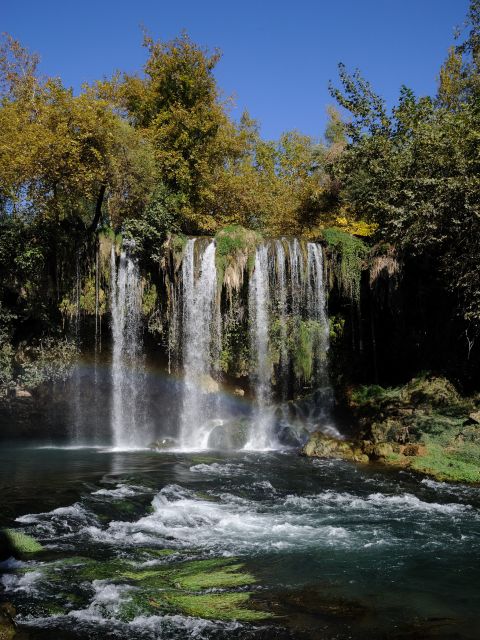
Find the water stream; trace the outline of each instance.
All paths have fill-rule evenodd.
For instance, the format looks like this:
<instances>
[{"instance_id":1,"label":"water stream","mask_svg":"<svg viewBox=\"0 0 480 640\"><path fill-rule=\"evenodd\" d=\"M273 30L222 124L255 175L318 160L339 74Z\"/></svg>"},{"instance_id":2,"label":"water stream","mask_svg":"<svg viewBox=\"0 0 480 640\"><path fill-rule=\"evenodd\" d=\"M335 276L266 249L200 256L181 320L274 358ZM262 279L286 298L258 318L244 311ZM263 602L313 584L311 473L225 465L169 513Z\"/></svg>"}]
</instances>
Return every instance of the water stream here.
<instances>
[{"instance_id":1,"label":"water stream","mask_svg":"<svg viewBox=\"0 0 480 640\"><path fill-rule=\"evenodd\" d=\"M196 275L195 252L196 239L189 239L182 264L183 302L183 334L182 338L183 352L184 386L179 437L181 448L193 450L206 448L211 427L211 396L215 389L215 384L210 375L213 368L212 359L215 331L215 306L217 283L215 261L215 244L211 241L199 257L199 273Z\"/></svg>"},{"instance_id":2,"label":"water stream","mask_svg":"<svg viewBox=\"0 0 480 640\"><path fill-rule=\"evenodd\" d=\"M122 249L118 263L115 248L111 249L111 290L112 340L112 366L111 430L113 447L121 448L145 447L149 436L145 423L141 397L144 380L144 375L141 336L141 283L137 264L128 254L128 247Z\"/></svg>"},{"instance_id":3,"label":"water stream","mask_svg":"<svg viewBox=\"0 0 480 640\"><path fill-rule=\"evenodd\" d=\"M270 283L269 279L270 271L268 245L262 243L256 251L254 271L250 283L248 304L250 325L250 337L251 351L254 363L254 373L253 377L256 405L254 409L253 422L246 448L259 450L271 448L272 441L271 372L271 365L268 354L269 329Z\"/></svg>"},{"instance_id":4,"label":"water stream","mask_svg":"<svg viewBox=\"0 0 480 640\"><path fill-rule=\"evenodd\" d=\"M14 527L38 539L45 548L39 555L2 564L4 597L16 606L19 627L27 640L166 639L211 639L370 640L428 638L475 640L480 626L480 489L434 482L412 475L338 461L314 461L280 453L241 452L229 455L42 449L4 449L0 453L0 491L3 499L0 526ZM269 615L253 621L220 620L204 608L204 620L190 608L211 598L237 598L252 610ZM232 562L240 576L238 586L213 565ZM193 578L206 586L188 587ZM191 570L202 573L199 578L188 577Z\"/></svg>"}]
</instances>

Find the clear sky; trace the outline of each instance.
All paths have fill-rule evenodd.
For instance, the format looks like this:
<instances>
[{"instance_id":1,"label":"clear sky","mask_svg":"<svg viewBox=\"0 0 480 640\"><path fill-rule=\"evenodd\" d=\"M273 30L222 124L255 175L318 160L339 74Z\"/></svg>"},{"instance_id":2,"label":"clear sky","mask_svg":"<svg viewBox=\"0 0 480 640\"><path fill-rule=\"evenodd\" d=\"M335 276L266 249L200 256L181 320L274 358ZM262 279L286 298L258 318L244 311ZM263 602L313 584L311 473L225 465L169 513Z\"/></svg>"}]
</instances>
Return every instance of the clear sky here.
<instances>
[{"instance_id":1,"label":"clear sky","mask_svg":"<svg viewBox=\"0 0 480 640\"><path fill-rule=\"evenodd\" d=\"M468 8L468 0L246 0L239 2L225 0L56 0L0 0L0 31L7 31L42 56L42 72L62 78L65 84L77 90L81 83L110 75L116 69L134 71L140 68L146 56L141 46L140 24L144 24L154 38L170 39L185 28L195 41L210 48L219 47L224 54L216 73L220 86L227 95L235 95L236 116L245 108L260 121L263 137L276 138L282 131L295 128L314 136L322 135L326 121L325 108L332 101L328 93L328 81L337 77L336 65L341 60L350 68L358 67L391 106L396 100L400 85L406 83L418 94L435 93L438 70L453 39L454 28L463 22Z\"/></svg>"}]
</instances>

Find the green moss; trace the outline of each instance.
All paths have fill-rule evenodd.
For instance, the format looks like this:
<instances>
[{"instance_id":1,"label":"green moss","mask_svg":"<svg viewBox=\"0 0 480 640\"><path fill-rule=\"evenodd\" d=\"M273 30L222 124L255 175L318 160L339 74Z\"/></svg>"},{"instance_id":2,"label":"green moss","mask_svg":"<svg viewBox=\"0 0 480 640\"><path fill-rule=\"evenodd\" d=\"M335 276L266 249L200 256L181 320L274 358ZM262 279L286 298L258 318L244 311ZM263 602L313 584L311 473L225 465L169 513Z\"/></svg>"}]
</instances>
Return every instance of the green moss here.
<instances>
[{"instance_id":1,"label":"green moss","mask_svg":"<svg viewBox=\"0 0 480 640\"><path fill-rule=\"evenodd\" d=\"M255 582L254 576L247 572L242 572L244 564L230 564L224 561L215 559L215 560L194 561L186 564L177 572L175 572L175 581L181 588L192 590L199 590L209 588L222 588L244 586Z\"/></svg>"},{"instance_id":2,"label":"green moss","mask_svg":"<svg viewBox=\"0 0 480 640\"><path fill-rule=\"evenodd\" d=\"M172 248L175 253L183 253L187 244L188 240L187 236L183 234L175 234L177 235L172 235L171 240L171 244Z\"/></svg>"},{"instance_id":3,"label":"green moss","mask_svg":"<svg viewBox=\"0 0 480 640\"><path fill-rule=\"evenodd\" d=\"M342 339L344 334L345 318L339 315L334 315L329 318L329 333L330 341L333 343Z\"/></svg>"},{"instance_id":4,"label":"green moss","mask_svg":"<svg viewBox=\"0 0 480 640\"><path fill-rule=\"evenodd\" d=\"M143 292L142 301L142 312L144 316L150 316L155 310L157 302L157 290L155 284L147 284L144 288Z\"/></svg>"},{"instance_id":5,"label":"green moss","mask_svg":"<svg viewBox=\"0 0 480 640\"><path fill-rule=\"evenodd\" d=\"M187 246L188 238L185 234L175 234L170 236L169 240L167 243L167 247L169 246L173 255L176 270L178 268L182 261L186 246Z\"/></svg>"},{"instance_id":6,"label":"green moss","mask_svg":"<svg viewBox=\"0 0 480 640\"><path fill-rule=\"evenodd\" d=\"M375 443L388 442L397 448L394 454L386 456L387 463L406 466L441 480L465 482L480 482L480 426L469 421L469 415L475 408L474 399L461 397L453 385L445 378L421 374L402 387L384 388L375 385L359 387L351 393L351 402L366 429L362 437ZM402 455L402 445L413 446L409 455Z\"/></svg>"},{"instance_id":7,"label":"green moss","mask_svg":"<svg viewBox=\"0 0 480 640\"><path fill-rule=\"evenodd\" d=\"M365 263L368 253L368 247L363 241L337 228L328 228L323 231L323 236L333 253L333 258L332 263L334 274L340 289L348 298L358 304L360 297L360 284L362 271L365 267Z\"/></svg>"},{"instance_id":8,"label":"green moss","mask_svg":"<svg viewBox=\"0 0 480 640\"><path fill-rule=\"evenodd\" d=\"M243 592L201 593L205 589L229 589L246 586L255 582L254 576L244 570L244 565L234 561L235 559L214 558L210 559L189 561L174 565L166 565L156 569L121 571L121 578L133 582L137 588L128 601L121 606L121 619L129 620L136 616L157 611L185 614L203 618L221 619L258 620L268 617L267 613L248 609L245 605L249 602L250 594ZM200 593L188 593L192 591Z\"/></svg>"},{"instance_id":9,"label":"green moss","mask_svg":"<svg viewBox=\"0 0 480 640\"><path fill-rule=\"evenodd\" d=\"M121 572L119 576L123 579L130 580L141 583L145 586L149 586L156 589L162 589L169 586L169 582L165 573L162 569L157 569L139 570L133 569L131 570L126 570Z\"/></svg>"},{"instance_id":10,"label":"green moss","mask_svg":"<svg viewBox=\"0 0 480 640\"><path fill-rule=\"evenodd\" d=\"M238 620L250 622L271 618L273 616L267 612L254 610L247 607L251 594L247 592L240 593L231 593L209 594L196 595L172 593L165 596L166 601L180 609L184 614L196 617L218 620Z\"/></svg>"},{"instance_id":11,"label":"green moss","mask_svg":"<svg viewBox=\"0 0 480 640\"><path fill-rule=\"evenodd\" d=\"M216 250L215 257L217 272L217 280L219 287L223 287L227 266L231 265L235 267L234 271L243 271L246 267L250 271L250 262L254 257L255 248L262 239L261 235L257 232L247 229L239 225L231 225L225 227L216 233L215 240ZM239 283L243 280L237 272L235 280L235 284ZM232 282L227 282L230 288L234 288Z\"/></svg>"},{"instance_id":12,"label":"green moss","mask_svg":"<svg viewBox=\"0 0 480 640\"><path fill-rule=\"evenodd\" d=\"M174 555L178 552L172 549L161 549L145 548L141 548L137 551L156 557L164 557L172 555Z\"/></svg>"},{"instance_id":13,"label":"green moss","mask_svg":"<svg viewBox=\"0 0 480 640\"><path fill-rule=\"evenodd\" d=\"M19 553L25 554L36 553L43 550L43 546L34 538L20 531L12 529L4 529L4 535L6 536L7 540L14 550Z\"/></svg>"},{"instance_id":14,"label":"green moss","mask_svg":"<svg viewBox=\"0 0 480 640\"><path fill-rule=\"evenodd\" d=\"M82 580L90 581L104 579L124 579L128 573L134 570L134 565L123 560L117 559L113 559L109 560L105 559L99 560L85 559L85 563L83 566L76 568L76 575Z\"/></svg>"},{"instance_id":15,"label":"green moss","mask_svg":"<svg viewBox=\"0 0 480 640\"><path fill-rule=\"evenodd\" d=\"M216 236L216 252L221 256L228 256L234 253L234 252L245 248L245 234L246 230L242 227L238 225L232 225L223 228Z\"/></svg>"},{"instance_id":16,"label":"green moss","mask_svg":"<svg viewBox=\"0 0 480 640\"><path fill-rule=\"evenodd\" d=\"M312 381L314 370L314 353L317 351L315 347L321 339L322 328L320 322L316 320L300 320L295 329L290 333L290 348L293 352L294 367L296 378L308 384Z\"/></svg>"}]
</instances>

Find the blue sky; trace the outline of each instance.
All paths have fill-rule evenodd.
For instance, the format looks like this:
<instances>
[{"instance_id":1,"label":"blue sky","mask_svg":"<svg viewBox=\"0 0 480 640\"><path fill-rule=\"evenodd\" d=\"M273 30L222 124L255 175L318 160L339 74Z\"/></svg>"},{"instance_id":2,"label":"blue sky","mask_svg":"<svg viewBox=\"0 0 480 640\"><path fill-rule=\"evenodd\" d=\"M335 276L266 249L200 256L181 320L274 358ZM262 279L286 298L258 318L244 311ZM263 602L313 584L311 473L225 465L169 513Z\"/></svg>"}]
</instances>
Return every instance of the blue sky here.
<instances>
[{"instance_id":1,"label":"blue sky","mask_svg":"<svg viewBox=\"0 0 480 640\"><path fill-rule=\"evenodd\" d=\"M82 82L109 75L116 69L134 71L140 68L146 56L141 46L140 24L144 24L155 38L170 39L185 28L196 42L212 48L219 47L224 54L216 73L220 86L227 95L235 95L235 116L245 108L260 121L262 134L265 138L276 138L284 130L297 129L314 136L322 135L326 120L325 109L332 101L328 93L328 81L336 78L336 65L341 60L350 68L358 67L391 106L396 100L400 85L406 83L418 94L434 93L439 68L453 39L454 28L463 22L468 8L468 0L279 0L245 0L241 3L217 0L82 0L75 2L52 0L3 0L0 15L0 30L10 33L41 55L43 73L62 77L65 83L77 90Z\"/></svg>"}]
</instances>

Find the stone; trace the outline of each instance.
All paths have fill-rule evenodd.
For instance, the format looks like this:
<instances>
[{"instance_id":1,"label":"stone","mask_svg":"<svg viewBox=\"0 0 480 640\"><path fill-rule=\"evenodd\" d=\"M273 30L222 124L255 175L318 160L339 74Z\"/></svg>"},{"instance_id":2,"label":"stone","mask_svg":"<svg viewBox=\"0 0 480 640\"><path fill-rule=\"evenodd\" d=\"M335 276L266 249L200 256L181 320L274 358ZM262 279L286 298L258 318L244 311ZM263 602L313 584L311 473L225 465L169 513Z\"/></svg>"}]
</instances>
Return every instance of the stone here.
<instances>
[{"instance_id":1,"label":"stone","mask_svg":"<svg viewBox=\"0 0 480 640\"><path fill-rule=\"evenodd\" d=\"M6 602L1 604L0 605L0 640L12 640L16 635L16 629L14 621L14 617L16 613L14 606L10 603Z\"/></svg>"},{"instance_id":2,"label":"stone","mask_svg":"<svg viewBox=\"0 0 480 640\"><path fill-rule=\"evenodd\" d=\"M235 396L243 397L245 395L245 391L243 389L239 388L235 388L233 393L234 393Z\"/></svg>"},{"instance_id":3,"label":"stone","mask_svg":"<svg viewBox=\"0 0 480 640\"><path fill-rule=\"evenodd\" d=\"M336 439L321 432L314 432L309 440L305 445L302 451L303 455L310 457L337 458L348 460L355 460L354 450L355 444L349 441Z\"/></svg>"},{"instance_id":4,"label":"stone","mask_svg":"<svg viewBox=\"0 0 480 640\"><path fill-rule=\"evenodd\" d=\"M353 451L353 460L356 462L364 463L368 463L370 459L368 455L364 453L363 452L360 448L355 448Z\"/></svg>"},{"instance_id":5,"label":"stone","mask_svg":"<svg viewBox=\"0 0 480 640\"><path fill-rule=\"evenodd\" d=\"M297 432L290 426L284 426L278 431L277 438L280 444L289 447L301 447L305 442L305 438L301 438Z\"/></svg>"},{"instance_id":6,"label":"stone","mask_svg":"<svg viewBox=\"0 0 480 640\"><path fill-rule=\"evenodd\" d=\"M153 442L148 447L153 450L164 450L173 448L178 444L174 438L166 437Z\"/></svg>"},{"instance_id":7,"label":"stone","mask_svg":"<svg viewBox=\"0 0 480 640\"><path fill-rule=\"evenodd\" d=\"M405 445L402 450L401 453L405 456L411 457L421 455L425 454L424 453L425 447L420 444L412 443L408 443L410 444Z\"/></svg>"},{"instance_id":8,"label":"stone","mask_svg":"<svg viewBox=\"0 0 480 640\"><path fill-rule=\"evenodd\" d=\"M20 388L16 388L15 391L15 397L18 398L31 398L32 396L32 394L28 391L24 389Z\"/></svg>"},{"instance_id":9,"label":"stone","mask_svg":"<svg viewBox=\"0 0 480 640\"><path fill-rule=\"evenodd\" d=\"M474 423L476 424L480 424L480 410L479 410L469 414L469 420Z\"/></svg>"},{"instance_id":10,"label":"stone","mask_svg":"<svg viewBox=\"0 0 480 640\"><path fill-rule=\"evenodd\" d=\"M220 450L235 450L242 449L248 441L249 425L247 419L241 418L242 419L228 421L223 424L215 426L210 433L208 440L208 448Z\"/></svg>"},{"instance_id":11,"label":"stone","mask_svg":"<svg viewBox=\"0 0 480 640\"><path fill-rule=\"evenodd\" d=\"M393 449L391 444L386 442L382 442L374 445L373 450L373 455L377 458L384 458L389 456L393 454Z\"/></svg>"},{"instance_id":12,"label":"stone","mask_svg":"<svg viewBox=\"0 0 480 640\"><path fill-rule=\"evenodd\" d=\"M218 393L220 387L218 382L213 379L210 375L206 374L201 376L199 382L200 386L203 392L209 394Z\"/></svg>"}]
</instances>

